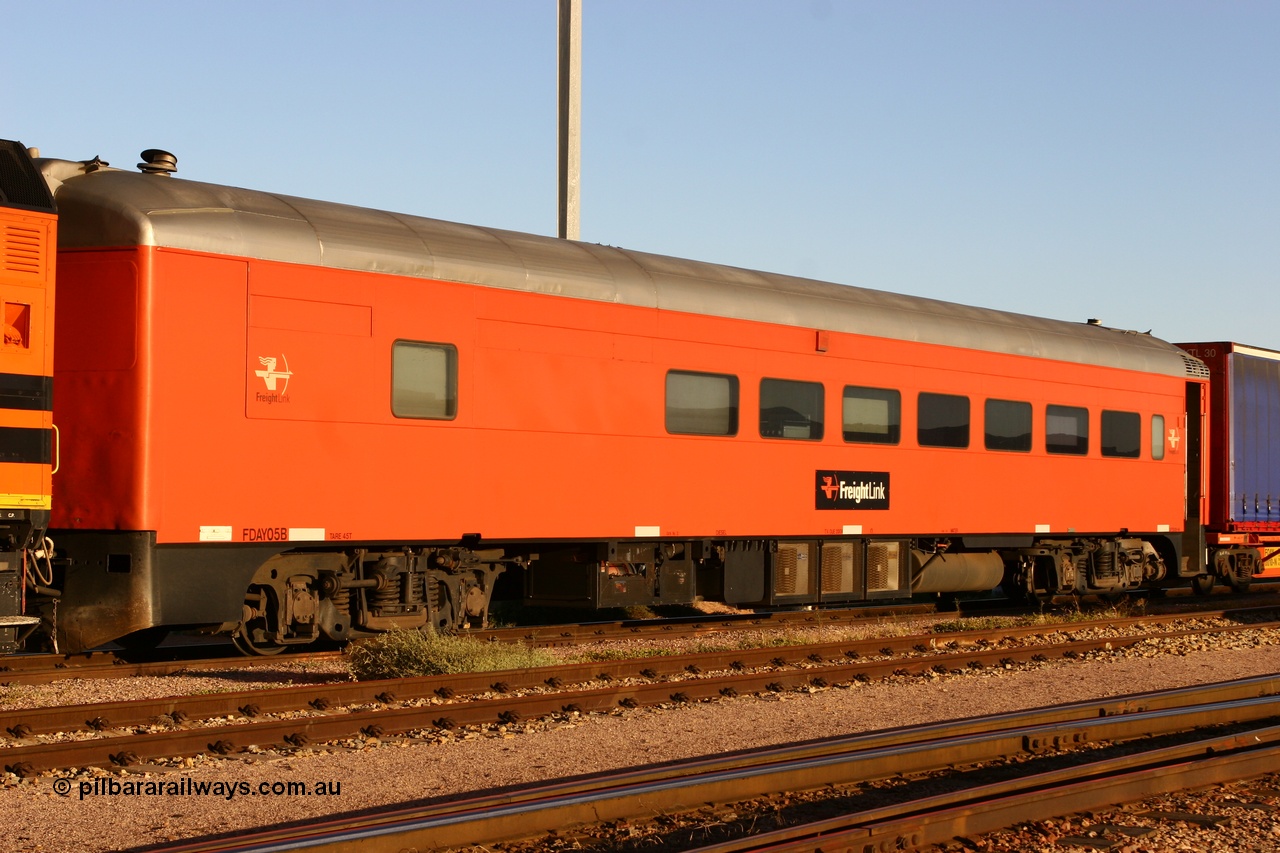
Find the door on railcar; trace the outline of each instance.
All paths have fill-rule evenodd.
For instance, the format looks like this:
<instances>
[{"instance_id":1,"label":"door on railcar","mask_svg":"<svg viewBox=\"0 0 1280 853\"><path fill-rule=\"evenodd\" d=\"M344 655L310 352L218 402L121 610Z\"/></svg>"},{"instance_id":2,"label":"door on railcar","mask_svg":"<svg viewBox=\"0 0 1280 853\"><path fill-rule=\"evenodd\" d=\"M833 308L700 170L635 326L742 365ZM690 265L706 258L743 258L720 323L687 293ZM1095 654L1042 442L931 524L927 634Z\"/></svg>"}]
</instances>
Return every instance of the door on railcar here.
<instances>
[{"instance_id":1,"label":"door on railcar","mask_svg":"<svg viewBox=\"0 0 1280 853\"><path fill-rule=\"evenodd\" d=\"M1204 524L1207 517L1205 510L1205 487L1206 475L1203 442L1206 412L1205 399L1208 392L1208 385L1189 381L1186 385L1186 421L1185 438L1186 480L1186 517L1184 526L1181 573L1183 577L1203 575L1207 570L1205 563L1206 547ZM1204 592L1213 584L1210 578L1197 583L1198 591Z\"/></svg>"}]
</instances>

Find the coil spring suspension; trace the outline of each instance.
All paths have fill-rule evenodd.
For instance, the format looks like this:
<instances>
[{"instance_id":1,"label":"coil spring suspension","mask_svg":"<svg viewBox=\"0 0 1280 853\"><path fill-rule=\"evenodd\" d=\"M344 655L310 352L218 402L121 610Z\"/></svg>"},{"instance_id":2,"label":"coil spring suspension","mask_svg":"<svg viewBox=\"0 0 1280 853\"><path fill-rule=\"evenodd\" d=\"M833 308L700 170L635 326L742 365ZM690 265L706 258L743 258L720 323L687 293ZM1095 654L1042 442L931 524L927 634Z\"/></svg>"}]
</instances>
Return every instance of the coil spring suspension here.
<instances>
[{"instance_id":1,"label":"coil spring suspension","mask_svg":"<svg viewBox=\"0 0 1280 853\"><path fill-rule=\"evenodd\" d=\"M331 597L332 604L341 614L350 614L351 590L344 587L337 590Z\"/></svg>"},{"instance_id":2,"label":"coil spring suspension","mask_svg":"<svg viewBox=\"0 0 1280 853\"><path fill-rule=\"evenodd\" d=\"M370 596L372 608L381 611L396 608L400 602L400 592L398 578L386 578L384 583L372 590Z\"/></svg>"},{"instance_id":3,"label":"coil spring suspension","mask_svg":"<svg viewBox=\"0 0 1280 853\"><path fill-rule=\"evenodd\" d=\"M432 611L439 612L444 609L447 604L447 591L444 584L433 573L428 573L426 581L427 593Z\"/></svg>"},{"instance_id":4,"label":"coil spring suspension","mask_svg":"<svg viewBox=\"0 0 1280 853\"><path fill-rule=\"evenodd\" d=\"M1075 559L1077 577L1089 577L1090 558L1088 554L1080 554Z\"/></svg>"}]
</instances>

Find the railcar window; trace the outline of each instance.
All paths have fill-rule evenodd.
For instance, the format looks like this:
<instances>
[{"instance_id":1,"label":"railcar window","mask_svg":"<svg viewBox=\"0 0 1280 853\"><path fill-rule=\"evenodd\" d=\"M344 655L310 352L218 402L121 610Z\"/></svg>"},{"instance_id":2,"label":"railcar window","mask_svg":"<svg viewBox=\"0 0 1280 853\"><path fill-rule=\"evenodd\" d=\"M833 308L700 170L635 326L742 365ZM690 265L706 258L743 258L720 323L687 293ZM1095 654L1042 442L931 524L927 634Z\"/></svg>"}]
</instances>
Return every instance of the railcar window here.
<instances>
[{"instance_id":1,"label":"railcar window","mask_svg":"<svg viewBox=\"0 0 1280 853\"><path fill-rule=\"evenodd\" d=\"M760 387L760 433L761 437L816 440L822 439L824 430L823 405L823 386L819 383L772 379L762 379Z\"/></svg>"},{"instance_id":2,"label":"railcar window","mask_svg":"<svg viewBox=\"0 0 1280 853\"><path fill-rule=\"evenodd\" d=\"M1108 457L1138 458L1140 453L1141 417L1138 413L1110 411L1103 410L1101 417L1101 454Z\"/></svg>"},{"instance_id":3,"label":"railcar window","mask_svg":"<svg viewBox=\"0 0 1280 853\"><path fill-rule=\"evenodd\" d=\"M920 446L968 448L970 439L970 400L965 396L931 393L924 392L918 396L918 410L917 439Z\"/></svg>"},{"instance_id":4,"label":"railcar window","mask_svg":"<svg viewBox=\"0 0 1280 853\"><path fill-rule=\"evenodd\" d=\"M1165 453L1165 418L1161 415L1153 415L1151 421L1151 454L1153 459L1158 460L1163 460Z\"/></svg>"},{"instance_id":5,"label":"railcar window","mask_svg":"<svg viewBox=\"0 0 1280 853\"><path fill-rule=\"evenodd\" d=\"M457 414L457 350L453 345L405 341L397 341L393 344L392 365L392 414L400 418L453 419Z\"/></svg>"},{"instance_id":6,"label":"railcar window","mask_svg":"<svg viewBox=\"0 0 1280 853\"><path fill-rule=\"evenodd\" d=\"M1018 451L1026 452L1031 450L1032 442L1032 405L1027 402L988 399L985 404L984 418L985 446L987 450Z\"/></svg>"},{"instance_id":7,"label":"railcar window","mask_svg":"<svg viewBox=\"0 0 1280 853\"><path fill-rule=\"evenodd\" d=\"M665 420L667 432L675 434L710 435L735 436L738 430L739 390L737 376L677 371L667 373Z\"/></svg>"},{"instance_id":8,"label":"railcar window","mask_svg":"<svg viewBox=\"0 0 1280 853\"><path fill-rule=\"evenodd\" d=\"M850 386L845 386L843 394L843 436L845 441L867 443L898 444L900 440L901 408L901 394L896 390Z\"/></svg>"},{"instance_id":9,"label":"railcar window","mask_svg":"<svg viewBox=\"0 0 1280 853\"><path fill-rule=\"evenodd\" d=\"M1078 455L1086 455L1088 451L1088 410L1083 408L1053 405L1048 405L1046 412L1046 449L1048 453Z\"/></svg>"}]
</instances>

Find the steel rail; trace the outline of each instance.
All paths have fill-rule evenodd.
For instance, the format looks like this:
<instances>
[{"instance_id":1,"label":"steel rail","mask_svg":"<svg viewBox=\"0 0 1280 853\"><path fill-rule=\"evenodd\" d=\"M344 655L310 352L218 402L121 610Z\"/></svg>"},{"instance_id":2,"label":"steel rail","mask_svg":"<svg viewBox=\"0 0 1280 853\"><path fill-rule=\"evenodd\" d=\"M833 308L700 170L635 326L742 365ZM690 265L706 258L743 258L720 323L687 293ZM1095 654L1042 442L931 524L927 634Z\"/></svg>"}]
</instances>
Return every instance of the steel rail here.
<instances>
[{"instance_id":1,"label":"steel rail","mask_svg":"<svg viewBox=\"0 0 1280 853\"><path fill-rule=\"evenodd\" d=\"M248 657L221 647L199 646L185 646L162 650L165 659L138 661L107 650L71 655L21 655L0 659L0 684L41 684L73 678L117 678L167 675L205 670L245 669L303 662L340 661L344 655L338 651L317 651L271 656Z\"/></svg>"},{"instance_id":2,"label":"steel rail","mask_svg":"<svg viewBox=\"0 0 1280 853\"><path fill-rule=\"evenodd\" d=\"M482 630L466 634L474 639L523 644L535 647L560 647L623 639L646 639L703 636L737 630L803 628L855 624L877 618L940 614L932 605L909 605L868 610L806 611L647 620ZM226 648L198 645L159 649L162 660L136 660L133 654L124 655L110 651L95 651L69 655L27 654L0 658L0 684L39 684L71 678L110 678L166 675L204 670L235 669L276 666L293 663L342 660L341 651L305 651L269 656L222 655ZM1189 611L1174 610L1137 617L1117 617L1069 624L1080 627L1095 624L1123 623L1134 620L1158 621L1192 618L1222 618L1274 611L1276 605L1257 605L1252 607ZM985 615L1026 615L1026 609L994 611L983 607ZM957 615L972 617L974 608L968 606ZM206 650L219 649L214 657L206 656Z\"/></svg>"},{"instance_id":3,"label":"steel rail","mask_svg":"<svg viewBox=\"0 0 1280 853\"><path fill-rule=\"evenodd\" d=\"M147 734L117 734L89 739L13 746L0 750L0 761L8 771L26 777L42 771L68 767L128 767L151 761L204 753L235 754L253 748L301 748L310 744L357 737L368 738L408 732L445 730L470 725L512 725L531 718L726 698L744 693L779 692L896 675L916 675L931 671L1014 665L1019 662L1078 657L1089 652L1138 644L1149 637L1133 636L1010 649L964 650L958 653L832 665L821 668L696 677L676 682L620 684L610 678L606 687L585 690L545 693L445 704L437 698L432 704L370 710L317 711L313 716L258 721L245 719L214 727L182 728ZM1170 636L1204 634L1203 630L1172 632ZM258 691L264 703L273 691ZM217 697L196 697L197 702Z\"/></svg>"},{"instance_id":4,"label":"steel rail","mask_svg":"<svg viewBox=\"0 0 1280 853\"><path fill-rule=\"evenodd\" d=\"M615 661L466 674L440 675L345 684L330 680L323 684L122 702L106 702L71 706L0 711L0 735L21 739L34 734L155 724L163 718L179 722L222 716L258 716L289 711L324 710L349 704L391 703L431 697L450 698L489 692L500 693L620 679L661 679L727 669L828 665L833 661L871 656L896 657L917 653L942 652L953 646L981 646L1030 637L1070 637L1086 630L1167 622L1165 616L1142 616L1056 626L1038 626L849 640L788 647L745 649L729 652L704 652ZM1252 622L1235 630L1278 628L1280 622ZM1167 632L1147 638L1176 636Z\"/></svg>"},{"instance_id":5,"label":"steel rail","mask_svg":"<svg viewBox=\"0 0 1280 853\"><path fill-rule=\"evenodd\" d=\"M433 698L450 699L488 693L508 693L601 681L683 678L712 671L801 666L823 679L821 668L875 654L889 658L915 655L904 659L913 663L909 670L919 671L920 654L947 652L952 645L962 643L971 648L1028 637L1071 637L1084 628L1074 624L1070 630L1046 630L1041 626L983 631L962 631L918 637L868 639L794 647L748 649L663 656L627 661L600 662L472 674L455 674L351 683L331 683L154 699L0 711L0 733L22 741L34 735L83 730L101 731L159 724L172 725L215 717L255 717L293 711L321 711L364 704L387 704ZM1113 648L1146 639L1184 635L1185 631L1105 640ZM886 661L877 661L879 666L863 665L851 678L884 678ZM966 667L986 666L990 662L963 650ZM1280 621L1219 629L1234 631L1280 626ZM930 669L948 668L934 653ZM1192 634L1203 634L1205 629L1189 629Z\"/></svg>"},{"instance_id":6,"label":"steel rail","mask_svg":"<svg viewBox=\"0 0 1280 853\"><path fill-rule=\"evenodd\" d=\"M519 642L542 647L568 646L601 641L657 636L675 637L698 636L732 630L809 628L839 625L854 625L874 619L905 619L922 616L956 617L999 616L1024 616L1029 612L1027 606L1012 606L1007 600L960 602L956 611L947 611L932 605L913 604L845 609L782 611L768 613L726 614L668 618L657 620L626 620L579 624L501 628L470 631L468 637L506 642ZM1169 609L1134 618L1221 618L1231 614L1275 610L1276 604L1250 604L1245 606L1187 610L1184 603L1170 603ZM1205 606L1196 599L1195 608Z\"/></svg>"},{"instance_id":7,"label":"steel rail","mask_svg":"<svg viewBox=\"0 0 1280 853\"><path fill-rule=\"evenodd\" d=\"M735 802L776 793L860 783L898 774L920 773L1023 754L1043 753L1053 744L1070 745L1127 740L1227 724L1276 719L1280 714L1280 697L1269 696L1110 716L1052 720L1060 709L1049 709L1042 718L1025 711L1019 725L987 724L980 733L963 730L978 721L966 721L952 734L944 726L914 727L795 746L745 752L741 754L529 787L517 792L319 822L303 827L282 827L230 838L196 840L165 847L175 853L277 853L299 850L334 853L363 850L378 844L435 849L532 837L566 827L690 810L711 803ZM1220 753L1250 745L1280 743L1280 726L1226 736L1160 752L1159 763L1203 752L1207 746ZM892 846L871 849L897 849L900 843L918 843L910 834L893 834L916 817L893 818L920 808L909 806L878 810L873 818L886 823L875 831ZM1113 760L1107 768L1150 766L1151 762L1133 756ZM1186 690L1183 698L1194 698L1195 690Z\"/></svg>"},{"instance_id":8,"label":"steel rail","mask_svg":"<svg viewBox=\"0 0 1280 853\"><path fill-rule=\"evenodd\" d=\"M805 667L810 669L869 656L893 657L945 652L953 645L976 647L1038 636L1069 638L1087 629L1168 622L1164 617L1134 617L1127 620L1113 620L1057 626L1028 626L981 631L841 641L808 645L697 653L471 674L456 674L360 682L338 682L180 697L0 711L0 735L20 739L43 733L109 729L232 716L256 717L275 713L327 709L350 705L385 704L436 697L442 699L590 683L630 679L656 680L730 669ZM1145 635L1138 640L1206 633L1206 628ZM1240 631L1280 626L1274 621L1217 630ZM1114 647L1130 637L1106 641Z\"/></svg>"},{"instance_id":9,"label":"steel rail","mask_svg":"<svg viewBox=\"0 0 1280 853\"><path fill-rule=\"evenodd\" d=\"M498 628L469 631L464 635L479 640L529 644L542 647L564 646L610 639L630 639L647 636L676 637L697 636L725 631L855 623L872 619L934 614L939 611L932 605L916 604L845 610L728 614L580 623L576 624ZM226 666L251 667L302 661L341 659L340 651L304 651L268 656L245 656L228 645L196 644L160 648L147 652L118 652L107 649L69 654L36 653L0 656L0 681L11 683L41 683L69 677L126 677L138 675L162 675L185 670ZM970 607L969 609L990 612L988 607ZM1026 612L1010 610L1014 615ZM136 659L145 654L149 659Z\"/></svg>"},{"instance_id":10,"label":"steel rail","mask_svg":"<svg viewBox=\"0 0 1280 853\"><path fill-rule=\"evenodd\" d=\"M903 850L950 841L958 836L989 833L1017 824L1106 808L1167 793L1242 780L1274 772L1280 757L1280 726L1225 737L1205 739L1130 756L1099 761L972 788L758 834L751 837L691 848L686 853L797 853L820 850L826 853Z\"/></svg>"},{"instance_id":11,"label":"steel rail","mask_svg":"<svg viewBox=\"0 0 1280 853\"><path fill-rule=\"evenodd\" d=\"M933 616L941 612L934 604L904 604L871 607L728 614L707 614L694 616L591 622L577 624L496 628L469 631L467 635L480 639L508 642L523 642L537 646L550 647L649 636L698 636L726 631L758 629L766 630L825 625L851 625L875 619ZM1025 614L1025 608L1012 608L1008 601L990 603L966 602L960 612L949 612L951 616L965 615L965 611L990 613L995 606L1011 614Z\"/></svg>"}]
</instances>

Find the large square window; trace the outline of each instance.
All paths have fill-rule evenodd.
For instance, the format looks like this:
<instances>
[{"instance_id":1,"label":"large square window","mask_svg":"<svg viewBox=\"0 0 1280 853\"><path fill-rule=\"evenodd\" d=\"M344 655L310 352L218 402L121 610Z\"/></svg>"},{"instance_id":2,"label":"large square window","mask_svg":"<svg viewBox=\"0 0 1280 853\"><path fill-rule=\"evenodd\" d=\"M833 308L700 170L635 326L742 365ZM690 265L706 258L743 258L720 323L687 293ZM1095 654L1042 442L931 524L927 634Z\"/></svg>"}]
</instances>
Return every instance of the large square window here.
<instances>
[{"instance_id":1,"label":"large square window","mask_svg":"<svg viewBox=\"0 0 1280 853\"><path fill-rule=\"evenodd\" d=\"M678 371L670 371L666 377L665 423L668 433L678 434L735 436L738 429L738 380L736 376Z\"/></svg>"},{"instance_id":2,"label":"large square window","mask_svg":"<svg viewBox=\"0 0 1280 853\"><path fill-rule=\"evenodd\" d=\"M810 440L820 440L823 436L823 386L819 383L774 379L762 379L760 386L760 433L762 437Z\"/></svg>"},{"instance_id":3,"label":"large square window","mask_svg":"<svg viewBox=\"0 0 1280 853\"><path fill-rule=\"evenodd\" d=\"M842 405L843 435L845 441L867 443L898 444L900 440L901 413L900 394L897 390L849 386L844 388Z\"/></svg>"},{"instance_id":4,"label":"large square window","mask_svg":"<svg viewBox=\"0 0 1280 853\"><path fill-rule=\"evenodd\" d=\"M1138 413L1111 411L1103 411L1101 415L1101 455L1109 457L1138 458L1140 454L1141 417Z\"/></svg>"},{"instance_id":5,"label":"large square window","mask_svg":"<svg viewBox=\"0 0 1280 853\"><path fill-rule=\"evenodd\" d=\"M1032 444L1032 407L1030 403L1024 402L990 399L985 402L984 418L985 446L987 450L1018 451L1030 451Z\"/></svg>"},{"instance_id":6,"label":"large square window","mask_svg":"<svg viewBox=\"0 0 1280 853\"><path fill-rule=\"evenodd\" d=\"M1085 408L1054 405L1049 405L1046 410L1046 449L1048 453L1074 455L1086 455L1088 451L1088 412Z\"/></svg>"},{"instance_id":7,"label":"large square window","mask_svg":"<svg viewBox=\"0 0 1280 853\"><path fill-rule=\"evenodd\" d=\"M970 402L967 396L932 393L919 393L918 402L917 438L919 446L959 448L968 448L970 439Z\"/></svg>"},{"instance_id":8,"label":"large square window","mask_svg":"<svg viewBox=\"0 0 1280 853\"><path fill-rule=\"evenodd\" d=\"M392 414L400 418L454 419L457 409L457 351L454 346L446 344L398 341L393 344L392 365Z\"/></svg>"}]
</instances>

